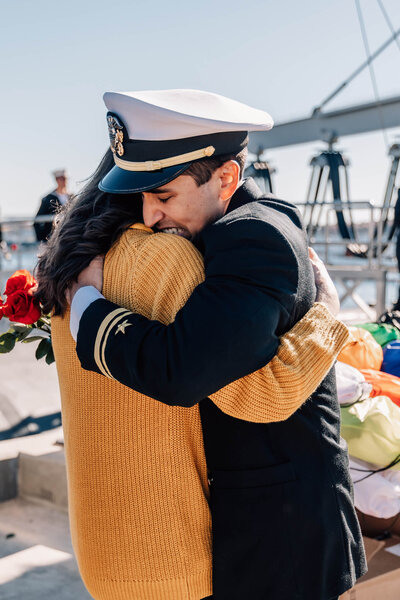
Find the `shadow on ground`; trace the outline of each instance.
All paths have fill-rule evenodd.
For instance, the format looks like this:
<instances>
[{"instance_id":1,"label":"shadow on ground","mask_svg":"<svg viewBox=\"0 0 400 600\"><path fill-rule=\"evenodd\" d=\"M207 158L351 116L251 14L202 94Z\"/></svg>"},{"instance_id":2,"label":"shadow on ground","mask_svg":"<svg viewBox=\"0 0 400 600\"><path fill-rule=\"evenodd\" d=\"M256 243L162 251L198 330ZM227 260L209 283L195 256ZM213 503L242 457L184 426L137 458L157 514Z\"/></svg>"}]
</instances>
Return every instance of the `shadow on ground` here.
<instances>
[{"instance_id":1,"label":"shadow on ground","mask_svg":"<svg viewBox=\"0 0 400 600\"><path fill-rule=\"evenodd\" d=\"M2 600L21 600L25 599L34 600L52 600L57 598L61 600L91 600L92 596L87 592L82 581L76 575L76 567L73 559L69 559L64 562L53 565L49 565L30 568L5 583L0 583L0 596Z\"/></svg>"},{"instance_id":2,"label":"shadow on ground","mask_svg":"<svg viewBox=\"0 0 400 600\"><path fill-rule=\"evenodd\" d=\"M0 431L0 441L6 440L19 437L37 434L46 431L59 427L61 424L61 411L38 417L27 416L19 422L8 429Z\"/></svg>"}]
</instances>

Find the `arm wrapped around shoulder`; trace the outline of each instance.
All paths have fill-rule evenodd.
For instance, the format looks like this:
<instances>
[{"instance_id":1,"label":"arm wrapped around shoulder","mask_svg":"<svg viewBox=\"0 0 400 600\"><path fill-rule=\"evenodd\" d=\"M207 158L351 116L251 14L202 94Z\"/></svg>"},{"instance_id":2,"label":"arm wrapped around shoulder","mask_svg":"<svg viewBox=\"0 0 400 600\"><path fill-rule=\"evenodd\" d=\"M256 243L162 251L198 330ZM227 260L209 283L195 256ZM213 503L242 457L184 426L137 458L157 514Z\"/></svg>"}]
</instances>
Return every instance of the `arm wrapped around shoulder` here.
<instances>
[{"instance_id":1,"label":"arm wrapped around shoulder","mask_svg":"<svg viewBox=\"0 0 400 600\"><path fill-rule=\"evenodd\" d=\"M99 372L99 366L93 358L96 350L111 376L129 387L170 405L191 406L229 383L262 367L275 355L279 342L279 330L285 330L295 301L298 273L296 258L287 239L273 227L256 220L247 219L243 221L234 221L222 229L217 223L208 228L205 263L205 280L196 287L186 303L177 313L174 321L168 325L131 313L110 315L119 307L105 300L96 301L83 313L78 336L77 351L83 367ZM161 268L176 271L177 286L187 267L183 255L178 252L175 241L171 253L166 248L158 256L166 255ZM121 321L128 320L122 334L115 332ZM157 239L161 234L149 237Z\"/></svg>"},{"instance_id":2,"label":"arm wrapped around shoulder","mask_svg":"<svg viewBox=\"0 0 400 600\"><path fill-rule=\"evenodd\" d=\"M350 334L346 326L335 318L323 304L316 303L294 327L281 337L277 353L267 365L255 372L231 383L209 397L225 413L236 418L253 422L263 423L281 421L291 416L317 388L332 366L340 351L350 338Z\"/></svg>"}]
</instances>

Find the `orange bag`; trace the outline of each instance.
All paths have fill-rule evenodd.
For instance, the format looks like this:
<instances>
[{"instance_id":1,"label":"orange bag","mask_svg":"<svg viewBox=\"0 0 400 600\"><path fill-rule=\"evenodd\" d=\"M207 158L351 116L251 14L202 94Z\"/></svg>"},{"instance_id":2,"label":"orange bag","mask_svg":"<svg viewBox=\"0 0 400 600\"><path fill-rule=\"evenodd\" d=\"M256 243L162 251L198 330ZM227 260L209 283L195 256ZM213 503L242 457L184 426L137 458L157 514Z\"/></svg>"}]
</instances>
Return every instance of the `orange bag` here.
<instances>
[{"instance_id":1,"label":"orange bag","mask_svg":"<svg viewBox=\"0 0 400 600\"><path fill-rule=\"evenodd\" d=\"M367 382L372 385L372 390L369 396L373 397L382 395L388 397L400 407L400 378L388 373L371 369L359 369L364 376Z\"/></svg>"},{"instance_id":2,"label":"orange bag","mask_svg":"<svg viewBox=\"0 0 400 600\"><path fill-rule=\"evenodd\" d=\"M380 370L383 360L383 352L381 346L377 343L372 335L365 329L354 327L349 327L351 335L351 340L344 346L337 359L358 369L371 369Z\"/></svg>"}]
</instances>

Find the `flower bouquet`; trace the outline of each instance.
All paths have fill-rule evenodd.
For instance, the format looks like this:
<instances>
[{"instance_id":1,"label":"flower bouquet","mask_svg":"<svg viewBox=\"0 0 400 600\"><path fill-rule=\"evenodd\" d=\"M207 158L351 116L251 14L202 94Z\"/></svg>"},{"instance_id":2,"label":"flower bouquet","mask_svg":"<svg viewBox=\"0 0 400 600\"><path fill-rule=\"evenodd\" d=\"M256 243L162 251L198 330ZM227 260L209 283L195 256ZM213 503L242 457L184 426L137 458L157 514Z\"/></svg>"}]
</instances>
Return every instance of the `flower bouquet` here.
<instances>
[{"instance_id":1,"label":"flower bouquet","mask_svg":"<svg viewBox=\"0 0 400 600\"><path fill-rule=\"evenodd\" d=\"M13 350L16 342L30 343L39 341L35 355L37 359L45 358L46 364L54 363L54 356L51 339L51 326L50 315L43 314L40 303L35 296L37 285L35 278L26 270L18 270L8 279L4 293L7 297L5 301L0 297L0 319L7 317L13 324L6 333L0 335L0 353L7 353Z\"/></svg>"}]
</instances>

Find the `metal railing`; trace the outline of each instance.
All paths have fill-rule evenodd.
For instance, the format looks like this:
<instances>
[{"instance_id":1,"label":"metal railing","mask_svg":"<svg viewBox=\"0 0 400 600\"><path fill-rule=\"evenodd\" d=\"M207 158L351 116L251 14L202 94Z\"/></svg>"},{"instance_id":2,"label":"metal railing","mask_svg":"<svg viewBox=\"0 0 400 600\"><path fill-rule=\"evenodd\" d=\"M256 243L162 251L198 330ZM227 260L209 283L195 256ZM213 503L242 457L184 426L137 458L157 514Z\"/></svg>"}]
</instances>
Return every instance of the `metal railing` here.
<instances>
[{"instance_id":1,"label":"metal railing","mask_svg":"<svg viewBox=\"0 0 400 600\"><path fill-rule=\"evenodd\" d=\"M385 241L383 234L384 222L380 219L381 209L370 201L347 201L345 202L326 202L320 205L320 209L325 209L325 215L321 214L320 219L325 223L308 223L308 229L316 230L317 235L311 234L309 238L310 245L318 245L320 249L320 257L328 265L337 264L337 257L333 261L331 253L333 247L339 247L346 251L349 247L353 246L361 252L359 258L354 253L353 259L360 260L360 265L364 265L365 269L379 268L383 263L386 255L389 261L391 257L389 250L393 248L392 244ZM346 209L355 213L362 210L369 215L366 240L359 239L356 230L354 239L343 239L338 232L336 216L337 211L346 211ZM309 206L309 202L300 202L295 205L306 210ZM343 264L350 264L347 255ZM334 231L334 237L331 236ZM389 268L389 264L385 265Z\"/></svg>"},{"instance_id":2,"label":"metal railing","mask_svg":"<svg viewBox=\"0 0 400 600\"><path fill-rule=\"evenodd\" d=\"M394 280L399 278L397 264L394 255L394 245L392 240L384 240L384 224L381 218L381 208L370 201L326 202L319 206L325 210L325 215L321 214L315 235L310 235L309 244L315 247L320 257L325 263L332 278L341 288L339 294L342 307L346 299L351 298L355 305L368 319L373 321L387 309L387 303L388 275ZM342 239L338 234L336 212L350 210L355 214L362 210L369 216L366 229L364 226L364 239L359 239L356 229L354 239ZM364 284L369 281L373 283L375 294L375 308L371 307L359 289ZM309 203L305 202L296 204L299 208L308 207ZM311 222L311 230L315 229L316 224ZM335 247L343 252L335 252ZM320 224L323 216L323 225Z\"/></svg>"}]
</instances>

